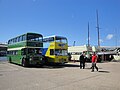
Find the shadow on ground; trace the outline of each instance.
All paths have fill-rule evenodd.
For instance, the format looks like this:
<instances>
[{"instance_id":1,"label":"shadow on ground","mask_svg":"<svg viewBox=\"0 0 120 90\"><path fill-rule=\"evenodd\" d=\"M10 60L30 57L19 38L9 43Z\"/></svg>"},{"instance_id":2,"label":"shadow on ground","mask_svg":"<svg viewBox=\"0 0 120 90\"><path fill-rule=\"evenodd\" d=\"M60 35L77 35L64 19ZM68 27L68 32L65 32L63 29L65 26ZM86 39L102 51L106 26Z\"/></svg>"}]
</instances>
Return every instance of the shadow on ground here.
<instances>
[{"instance_id":1,"label":"shadow on ground","mask_svg":"<svg viewBox=\"0 0 120 90\"><path fill-rule=\"evenodd\" d=\"M47 65L39 66L41 65L34 66L30 66L26 68L42 68L55 69L63 68L68 67L79 67L79 65L71 64L63 64L55 65L51 64L53 65Z\"/></svg>"},{"instance_id":2,"label":"shadow on ground","mask_svg":"<svg viewBox=\"0 0 120 90\"><path fill-rule=\"evenodd\" d=\"M99 71L97 72L106 73L111 73L108 71Z\"/></svg>"},{"instance_id":3,"label":"shadow on ground","mask_svg":"<svg viewBox=\"0 0 120 90\"><path fill-rule=\"evenodd\" d=\"M3 76L3 74L0 74L0 76Z\"/></svg>"},{"instance_id":4,"label":"shadow on ground","mask_svg":"<svg viewBox=\"0 0 120 90\"><path fill-rule=\"evenodd\" d=\"M84 68L87 69L92 69L92 67L86 67L88 68ZM97 69L101 69L103 68L99 68Z\"/></svg>"}]
</instances>

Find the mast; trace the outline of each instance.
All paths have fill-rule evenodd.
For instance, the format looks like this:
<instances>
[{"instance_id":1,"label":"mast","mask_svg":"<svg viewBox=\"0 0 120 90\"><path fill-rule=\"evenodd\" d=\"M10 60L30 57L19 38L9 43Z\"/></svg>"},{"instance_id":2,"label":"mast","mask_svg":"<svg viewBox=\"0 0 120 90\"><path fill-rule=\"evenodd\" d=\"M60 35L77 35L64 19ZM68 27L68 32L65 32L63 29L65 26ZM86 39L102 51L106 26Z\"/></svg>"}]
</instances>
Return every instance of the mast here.
<instances>
[{"instance_id":1,"label":"mast","mask_svg":"<svg viewBox=\"0 0 120 90\"><path fill-rule=\"evenodd\" d=\"M75 40L73 43L73 46L75 46Z\"/></svg>"},{"instance_id":2,"label":"mast","mask_svg":"<svg viewBox=\"0 0 120 90\"><path fill-rule=\"evenodd\" d=\"M96 29L97 27L98 37L98 47L100 50L100 36L99 33L100 35L99 30L100 28L99 27L98 14L98 10L96 10L97 20L97 25Z\"/></svg>"},{"instance_id":3,"label":"mast","mask_svg":"<svg viewBox=\"0 0 120 90\"><path fill-rule=\"evenodd\" d=\"M90 39L89 34L89 21L88 24L88 48L90 46L89 39Z\"/></svg>"},{"instance_id":4,"label":"mast","mask_svg":"<svg viewBox=\"0 0 120 90\"><path fill-rule=\"evenodd\" d=\"M118 39L117 41L117 32L118 34L117 29L115 29L116 37L116 41L115 39L116 43L116 49L118 48L117 45L118 47L117 43Z\"/></svg>"}]
</instances>

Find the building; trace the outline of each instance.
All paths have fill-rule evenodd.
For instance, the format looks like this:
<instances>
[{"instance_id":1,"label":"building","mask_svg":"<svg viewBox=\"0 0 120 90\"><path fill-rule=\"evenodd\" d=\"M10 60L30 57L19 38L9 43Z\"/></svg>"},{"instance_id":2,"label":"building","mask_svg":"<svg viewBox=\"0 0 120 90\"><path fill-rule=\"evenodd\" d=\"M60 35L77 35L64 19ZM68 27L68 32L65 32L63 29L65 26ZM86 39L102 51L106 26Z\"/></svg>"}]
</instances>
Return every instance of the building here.
<instances>
[{"instance_id":1,"label":"building","mask_svg":"<svg viewBox=\"0 0 120 90\"><path fill-rule=\"evenodd\" d=\"M2 44L1 42L0 47L0 56L6 56L7 52L7 44Z\"/></svg>"},{"instance_id":2,"label":"building","mask_svg":"<svg viewBox=\"0 0 120 90\"><path fill-rule=\"evenodd\" d=\"M68 47L68 52L71 56L71 60L75 60L78 61L80 56L82 53L83 51L85 53L87 58L90 59L92 52L92 47L90 45L89 47L86 45L82 46L72 46Z\"/></svg>"},{"instance_id":3,"label":"building","mask_svg":"<svg viewBox=\"0 0 120 90\"><path fill-rule=\"evenodd\" d=\"M97 51L97 49L95 50L97 53L100 61L107 61L116 60L120 59L120 54L119 56L120 48L120 47L112 46L101 46L100 50L101 49L100 51Z\"/></svg>"},{"instance_id":4,"label":"building","mask_svg":"<svg viewBox=\"0 0 120 90\"><path fill-rule=\"evenodd\" d=\"M98 56L98 62L105 61L110 61L114 59L120 59L120 47L117 47L117 48L114 46L102 46L99 48L96 46L89 46L89 47L86 45L82 46L72 46L68 47L68 52L70 56L71 54L71 60L77 60L78 62L80 55L83 53L81 52L85 52L86 56L88 59L88 61L91 61L91 57L93 52L96 52Z\"/></svg>"}]
</instances>

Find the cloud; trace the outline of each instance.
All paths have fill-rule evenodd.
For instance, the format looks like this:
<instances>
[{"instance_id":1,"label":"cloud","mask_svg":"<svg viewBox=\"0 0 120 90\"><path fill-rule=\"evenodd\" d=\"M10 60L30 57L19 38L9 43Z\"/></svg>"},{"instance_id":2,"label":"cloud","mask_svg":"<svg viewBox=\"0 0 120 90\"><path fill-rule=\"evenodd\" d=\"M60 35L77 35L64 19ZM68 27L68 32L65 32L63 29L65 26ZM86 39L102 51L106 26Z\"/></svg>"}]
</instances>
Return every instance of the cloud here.
<instances>
[{"instance_id":1,"label":"cloud","mask_svg":"<svg viewBox=\"0 0 120 90\"><path fill-rule=\"evenodd\" d=\"M120 43L120 39L118 42Z\"/></svg>"},{"instance_id":2,"label":"cloud","mask_svg":"<svg viewBox=\"0 0 120 90\"><path fill-rule=\"evenodd\" d=\"M106 38L108 40L112 39L113 38L113 34L108 34Z\"/></svg>"},{"instance_id":3,"label":"cloud","mask_svg":"<svg viewBox=\"0 0 120 90\"><path fill-rule=\"evenodd\" d=\"M103 41L102 39L99 40L101 44Z\"/></svg>"}]
</instances>

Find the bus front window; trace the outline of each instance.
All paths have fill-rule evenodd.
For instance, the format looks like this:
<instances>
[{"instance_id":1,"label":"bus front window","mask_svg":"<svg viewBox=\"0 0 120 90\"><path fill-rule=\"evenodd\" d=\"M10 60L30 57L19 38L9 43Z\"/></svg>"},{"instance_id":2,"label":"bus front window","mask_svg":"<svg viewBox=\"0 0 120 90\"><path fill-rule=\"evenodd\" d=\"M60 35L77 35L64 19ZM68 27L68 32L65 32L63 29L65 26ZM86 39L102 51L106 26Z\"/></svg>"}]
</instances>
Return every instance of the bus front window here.
<instances>
[{"instance_id":1,"label":"bus front window","mask_svg":"<svg viewBox=\"0 0 120 90\"><path fill-rule=\"evenodd\" d=\"M42 54L42 51L39 49L35 49L35 54Z\"/></svg>"},{"instance_id":2,"label":"bus front window","mask_svg":"<svg viewBox=\"0 0 120 90\"><path fill-rule=\"evenodd\" d=\"M67 50L63 50L57 49L55 51L55 55L60 56L66 56L67 54Z\"/></svg>"},{"instance_id":3,"label":"bus front window","mask_svg":"<svg viewBox=\"0 0 120 90\"><path fill-rule=\"evenodd\" d=\"M38 48L29 48L28 50L28 54L42 54L41 50Z\"/></svg>"},{"instance_id":4,"label":"bus front window","mask_svg":"<svg viewBox=\"0 0 120 90\"><path fill-rule=\"evenodd\" d=\"M67 38L61 37L55 37L56 42L67 43Z\"/></svg>"},{"instance_id":5,"label":"bus front window","mask_svg":"<svg viewBox=\"0 0 120 90\"><path fill-rule=\"evenodd\" d=\"M42 41L42 36L37 35L33 34L29 34L28 36L27 34L27 40L32 41Z\"/></svg>"},{"instance_id":6,"label":"bus front window","mask_svg":"<svg viewBox=\"0 0 120 90\"><path fill-rule=\"evenodd\" d=\"M21 50L21 55L26 55L27 53L27 49L25 48Z\"/></svg>"},{"instance_id":7,"label":"bus front window","mask_svg":"<svg viewBox=\"0 0 120 90\"><path fill-rule=\"evenodd\" d=\"M28 54L34 54L35 52L35 50L31 48L28 49Z\"/></svg>"},{"instance_id":8,"label":"bus front window","mask_svg":"<svg viewBox=\"0 0 120 90\"><path fill-rule=\"evenodd\" d=\"M56 42L67 43L67 40L65 39L60 39L56 40Z\"/></svg>"}]
</instances>

